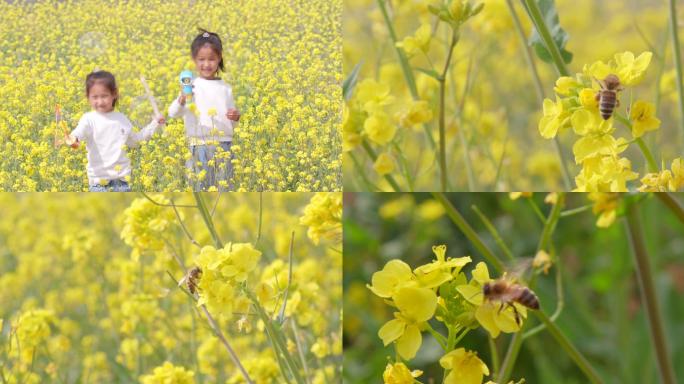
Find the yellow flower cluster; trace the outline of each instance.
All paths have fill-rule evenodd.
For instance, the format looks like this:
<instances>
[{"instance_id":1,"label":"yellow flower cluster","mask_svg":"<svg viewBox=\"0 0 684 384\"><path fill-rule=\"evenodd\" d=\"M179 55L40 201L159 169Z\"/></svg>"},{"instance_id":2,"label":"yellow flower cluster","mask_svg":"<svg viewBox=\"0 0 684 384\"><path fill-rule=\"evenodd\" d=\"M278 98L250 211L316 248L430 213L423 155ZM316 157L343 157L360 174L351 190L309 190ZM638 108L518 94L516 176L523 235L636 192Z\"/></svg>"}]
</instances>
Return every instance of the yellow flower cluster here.
<instances>
[{"instance_id":1,"label":"yellow flower cluster","mask_svg":"<svg viewBox=\"0 0 684 384\"><path fill-rule=\"evenodd\" d=\"M668 163L682 154L679 144L670 138L678 136L677 79L671 61L664 60L660 85L653 82L659 71L644 71L648 56L632 55L626 50L642 49L644 36L655 42L668 13L666 8L626 8L615 2L597 10L593 0L557 0L553 2L563 29L570 32L568 42L573 58L568 67L591 63L583 69L582 87L556 99L545 84L558 78L553 63L544 62L536 50L529 49L527 37L534 29L524 3L503 0L474 0L386 1L350 0L345 3L343 31L344 72L346 77L358 79L346 102L344 117L344 190L364 191L375 190L432 191L442 189L439 153L440 115L444 112L444 145L448 190L548 191L574 188L572 177L577 176L577 190L637 189L641 162L633 153L639 149L631 140L641 138L652 147L656 167L661 158ZM571 126L569 109L578 106L596 110L595 94L599 86L590 76L603 80L608 73L615 73L626 87L619 110L630 127L622 132L620 119L600 127L599 122L584 118L578 133L557 129ZM451 21L481 2L484 8L460 27L450 66L446 65L450 50ZM575 147L576 165L567 152L579 138L581 143ZM640 30L627 27L638 13ZM594 156L596 151L622 152L613 156ZM540 118L546 120L542 134L537 130ZM616 142L621 135L631 143ZM558 82L577 81L569 77ZM594 17L582 17L590 12ZM567 97L574 98L572 106ZM544 140L556 136L558 140Z\"/></svg>"},{"instance_id":2,"label":"yellow flower cluster","mask_svg":"<svg viewBox=\"0 0 684 384\"><path fill-rule=\"evenodd\" d=\"M309 204L305 207L303 215L300 220L300 224L308 226L307 236L316 244L319 244L321 238L332 239L340 239L342 228L342 194L319 193L313 196Z\"/></svg>"},{"instance_id":3,"label":"yellow flower cluster","mask_svg":"<svg viewBox=\"0 0 684 384\"><path fill-rule=\"evenodd\" d=\"M139 78L144 75L163 113L179 94L178 74L185 69L195 69L190 54L190 44L199 26L217 32L223 41L226 70L221 76L232 86L241 118L233 137L234 187L242 191L341 191L342 156L340 123L341 77L341 0L278 0L168 1L156 0L134 3L115 3L98 0L71 2L48 0L35 3L15 2L0 4L3 22L0 26L2 61L0 65L0 153L0 191L87 191L85 148L53 147L54 137L63 134L65 127L57 127L53 117L56 102L62 106L63 118L69 130L75 128L80 116L90 109L85 97L84 82L86 75L96 69L108 70L116 76L120 95L116 109L130 118L138 129L152 120L153 111ZM174 119L138 148L128 150L133 166L131 181L133 190L156 191L181 191L191 189L191 181L202 175L187 175L186 162L190 157L182 119ZM99 17L104 11L108 15L105 20Z\"/></svg>"},{"instance_id":4,"label":"yellow flower cluster","mask_svg":"<svg viewBox=\"0 0 684 384\"><path fill-rule=\"evenodd\" d=\"M261 252L255 249L252 244L247 243L229 244L218 250L211 246L204 246L195 261L202 271L201 278L198 285L199 295L198 306L205 304L211 313L227 317L231 316L236 306L238 312L245 312L248 308L248 303L245 298L237 298L237 284L245 282L248 275L256 268L261 256ZM245 308L239 308L241 302Z\"/></svg>"},{"instance_id":5,"label":"yellow flower cluster","mask_svg":"<svg viewBox=\"0 0 684 384\"><path fill-rule=\"evenodd\" d=\"M145 199L137 199L124 211L124 227L121 233L121 237L127 245L132 247L139 252L143 250L161 250L164 246L163 238L160 236L176 220L174 212L158 204L168 205L171 202L162 195L154 197L158 200L155 202Z\"/></svg>"},{"instance_id":6,"label":"yellow flower cluster","mask_svg":"<svg viewBox=\"0 0 684 384\"><path fill-rule=\"evenodd\" d=\"M429 330L434 336L436 332L428 322L433 318L444 323L449 331L449 341L457 337L453 330L465 332L480 325L495 339L501 332L510 333L520 331L522 320L516 316L526 318L526 309L516 303L509 307L483 298L483 285L491 280L486 264L480 261L472 272L472 278L469 282L461 269L472 261L470 257L446 258L446 246L433 246L435 260L413 269L403 261L396 259L389 261L382 270L374 273L372 277L372 285L367 286L374 294L384 299L386 303L396 308L393 319L384 324L377 333L386 346L394 342L399 358L409 361L415 357L422 344L422 331ZM447 372L445 383L481 383L483 375L489 375L488 367L470 351L450 345L441 344L446 353L439 362ZM419 371L410 372L402 362L387 365L383 378L385 383L412 383L414 378L420 375Z\"/></svg>"},{"instance_id":7,"label":"yellow flower cluster","mask_svg":"<svg viewBox=\"0 0 684 384\"><path fill-rule=\"evenodd\" d=\"M639 191L659 192L668 191L673 192L684 189L684 158L678 158L672 161L671 170L665 169L656 173L647 173L641 180L642 186L639 187Z\"/></svg>"},{"instance_id":8,"label":"yellow flower cluster","mask_svg":"<svg viewBox=\"0 0 684 384\"><path fill-rule=\"evenodd\" d=\"M142 376L140 380L141 384L195 384L193 371L188 371L184 368L175 366L169 362L165 362L163 365L155 368L151 374Z\"/></svg>"},{"instance_id":9,"label":"yellow flower cluster","mask_svg":"<svg viewBox=\"0 0 684 384\"><path fill-rule=\"evenodd\" d=\"M254 303L243 293L249 290L279 328L292 357L308 365L299 372L310 383L340 382L342 361L342 261L340 236L317 246L307 235L308 226L300 224L303 212L315 194L246 193L242 194L201 194L218 235L224 242L222 247L209 245L215 243L192 194L178 193L138 197L128 194L30 194L24 195L0 194L3 211L0 227L3 251L0 256L0 319L4 319L0 334L0 372L10 383L38 383L74 380L79 374L94 382L186 383L195 382L245 383L221 341L217 338L198 302L203 302L255 383L279 382L282 378L279 362L265 333L265 323L256 315ZM197 281L196 296L190 298L187 282L177 286L187 270L196 264L203 272ZM341 211L331 204L329 217L339 217ZM171 207L161 205L176 203L183 226ZM288 250L293 239L292 258Z\"/></svg>"},{"instance_id":10,"label":"yellow flower cluster","mask_svg":"<svg viewBox=\"0 0 684 384\"><path fill-rule=\"evenodd\" d=\"M627 192L627 182L638 178L638 174L632 170L631 160L620 155L629 147L630 141L623 137L616 138L613 122L618 119L626 124L631 130L632 138L640 142L643 151L646 145L639 140L645 132L657 129L661 121L654 116L655 108L653 104L639 100L631 105L629 119L621 116L616 104L606 119L600 111L599 92L606 92L606 80L609 75L617 76L620 85L608 91L617 93L621 88L634 86L643 79L652 57L652 52L644 52L637 57L631 52L617 53L609 63L598 61L590 65L585 65L582 72L574 77L561 77L555 82L556 102L545 98L543 106L543 116L540 120L538 128L542 137L549 139L556 137L561 129L570 128L578 137L573 146L573 151L576 163L583 167L575 178L577 192Z\"/></svg>"}]
</instances>

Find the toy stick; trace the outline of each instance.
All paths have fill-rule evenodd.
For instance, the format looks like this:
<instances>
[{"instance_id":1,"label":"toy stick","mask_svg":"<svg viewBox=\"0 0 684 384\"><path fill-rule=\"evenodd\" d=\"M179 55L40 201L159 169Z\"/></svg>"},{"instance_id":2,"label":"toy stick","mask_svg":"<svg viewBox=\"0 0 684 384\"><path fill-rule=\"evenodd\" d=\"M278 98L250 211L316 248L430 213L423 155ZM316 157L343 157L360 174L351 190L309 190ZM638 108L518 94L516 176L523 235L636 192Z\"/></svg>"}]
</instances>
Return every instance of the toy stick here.
<instances>
[{"instance_id":1,"label":"toy stick","mask_svg":"<svg viewBox=\"0 0 684 384\"><path fill-rule=\"evenodd\" d=\"M63 123L61 109L60 105L56 103L55 112L55 126L54 145L56 147L64 143L65 138L69 136ZM63 137L59 138L59 131L61 127Z\"/></svg>"},{"instance_id":2,"label":"toy stick","mask_svg":"<svg viewBox=\"0 0 684 384\"><path fill-rule=\"evenodd\" d=\"M143 75L142 76L141 74L140 79L145 89L148 98L151 104L155 114L155 118L159 117L157 116L162 116L160 113L158 106Z\"/></svg>"}]
</instances>

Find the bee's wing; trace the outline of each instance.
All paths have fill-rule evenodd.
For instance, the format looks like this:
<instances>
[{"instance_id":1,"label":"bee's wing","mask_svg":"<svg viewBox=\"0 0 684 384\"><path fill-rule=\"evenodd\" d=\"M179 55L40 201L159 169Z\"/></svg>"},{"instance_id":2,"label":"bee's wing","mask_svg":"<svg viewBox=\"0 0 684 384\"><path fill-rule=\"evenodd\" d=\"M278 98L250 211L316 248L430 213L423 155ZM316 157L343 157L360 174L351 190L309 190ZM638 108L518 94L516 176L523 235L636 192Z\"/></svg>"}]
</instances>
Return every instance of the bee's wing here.
<instances>
[{"instance_id":1,"label":"bee's wing","mask_svg":"<svg viewBox=\"0 0 684 384\"><path fill-rule=\"evenodd\" d=\"M189 275L187 274L178 282L178 286L180 287L184 285L189 279Z\"/></svg>"},{"instance_id":2,"label":"bee's wing","mask_svg":"<svg viewBox=\"0 0 684 384\"><path fill-rule=\"evenodd\" d=\"M528 270L531 270L533 259L534 258L529 257L525 258L519 258L514 261L507 269L504 277L507 281L514 282L526 281L525 275Z\"/></svg>"}]
</instances>

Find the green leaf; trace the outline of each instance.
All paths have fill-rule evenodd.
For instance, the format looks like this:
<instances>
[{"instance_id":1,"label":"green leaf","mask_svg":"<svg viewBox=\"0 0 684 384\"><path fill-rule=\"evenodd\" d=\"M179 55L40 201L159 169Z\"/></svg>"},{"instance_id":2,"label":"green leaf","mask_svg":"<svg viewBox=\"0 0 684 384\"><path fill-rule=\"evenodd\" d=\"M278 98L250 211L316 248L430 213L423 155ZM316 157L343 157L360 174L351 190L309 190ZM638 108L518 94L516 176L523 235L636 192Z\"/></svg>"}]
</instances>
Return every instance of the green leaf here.
<instances>
[{"instance_id":1,"label":"green leaf","mask_svg":"<svg viewBox=\"0 0 684 384\"><path fill-rule=\"evenodd\" d=\"M562 58L565 64L571 63L573 54L564 48L569 38L567 32L561 28L557 11L555 5L554 0L536 0L538 4L544 20L550 31L553 40L559 49ZM533 27L529 42L537 55L542 61L549 63L553 60L542 39L535 27Z\"/></svg>"},{"instance_id":2,"label":"green leaf","mask_svg":"<svg viewBox=\"0 0 684 384\"><path fill-rule=\"evenodd\" d=\"M349 100L356 84L358 79L358 75L363 61L357 63L348 77L344 80L342 88L343 88L343 95L345 100Z\"/></svg>"}]
</instances>

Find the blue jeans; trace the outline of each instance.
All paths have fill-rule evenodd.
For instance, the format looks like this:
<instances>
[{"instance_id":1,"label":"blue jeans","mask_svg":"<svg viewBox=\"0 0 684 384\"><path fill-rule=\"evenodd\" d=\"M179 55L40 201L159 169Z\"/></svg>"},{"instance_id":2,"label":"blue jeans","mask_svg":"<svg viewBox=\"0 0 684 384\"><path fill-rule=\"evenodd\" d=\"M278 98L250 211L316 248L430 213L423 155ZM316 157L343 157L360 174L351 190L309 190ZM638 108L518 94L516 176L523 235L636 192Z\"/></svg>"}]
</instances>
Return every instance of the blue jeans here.
<instances>
[{"instance_id":1,"label":"blue jeans","mask_svg":"<svg viewBox=\"0 0 684 384\"><path fill-rule=\"evenodd\" d=\"M89 186L89 192L130 192L131 190L129 184L123 180L116 179L110 181L106 184L95 184Z\"/></svg>"},{"instance_id":2,"label":"blue jeans","mask_svg":"<svg viewBox=\"0 0 684 384\"><path fill-rule=\"evenodd\" d=\"M233 176L233 171L232 160L234 157L231 151L230 157L215 161L213 166L209 166L209 161L213 159L216 153L217 146L213 145L190 145L189 149L192 155L191 159L186 163L186 167L191 170L194 176L198 176L203 170L205 174L204 179L194 179L189 181L195 191L207 190L209 187L214 186L220 191L225 191L232 190L233 186L232 180ZM219 142L220 148L225 152L229 152L233 142ZM225 185L221 185L219 181L225 181Z\"/></svg>"}]
</instances>

